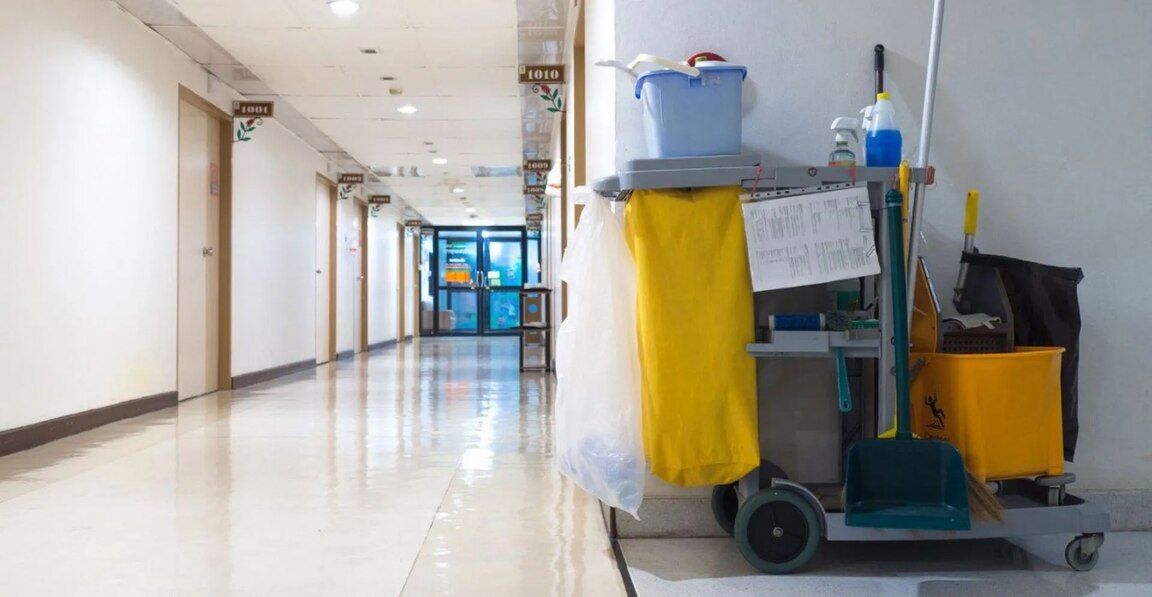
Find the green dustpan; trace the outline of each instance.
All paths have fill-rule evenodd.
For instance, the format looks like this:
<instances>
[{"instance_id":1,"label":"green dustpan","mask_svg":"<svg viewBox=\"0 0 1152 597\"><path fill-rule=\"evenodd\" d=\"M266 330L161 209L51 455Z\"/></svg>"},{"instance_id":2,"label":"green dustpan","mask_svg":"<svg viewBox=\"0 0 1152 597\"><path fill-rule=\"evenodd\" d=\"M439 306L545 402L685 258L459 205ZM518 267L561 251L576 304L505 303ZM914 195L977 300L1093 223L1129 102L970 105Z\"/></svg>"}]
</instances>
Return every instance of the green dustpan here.
<instances>
[{"instance_id":1,"label":"green dustpan","mask_svg":"<svg viewBox=\"0 0 1152 597\"><path fill-rule=\"evenodd\" d=\"M905 281L904 251L900 247L903 231L901 212L901 196L898 190L889 190L886 199L890 245L890 260L897 399L897 433L895 439L860 440L849 451L846 467L845 522L848 526L884 528L952 530L970 530L966 472L961 456L953 446L945 442L913 439L910 429L910 395L907 304Z\"/></svg>"}]
</instances>

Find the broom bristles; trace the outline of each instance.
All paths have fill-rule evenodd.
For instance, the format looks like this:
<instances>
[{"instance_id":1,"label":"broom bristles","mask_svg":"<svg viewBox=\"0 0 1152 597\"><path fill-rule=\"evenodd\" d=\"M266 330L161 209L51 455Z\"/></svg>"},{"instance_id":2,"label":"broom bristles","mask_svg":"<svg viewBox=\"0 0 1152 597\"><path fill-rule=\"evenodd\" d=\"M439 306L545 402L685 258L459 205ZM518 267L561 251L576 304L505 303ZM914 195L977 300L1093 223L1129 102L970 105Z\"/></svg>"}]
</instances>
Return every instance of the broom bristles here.
<instances>
[{"instance_id":1,"label":"broom bristles","mask_svg":"<svg viewBox=\"0 0 1152 597\"><path fill-rule=\"evenodd\" d=\"M1004 508L1000 501L987 485L975 477L970 471L966 471L967 475L967 482L969 507L972 517L976 519L991 522L1004 522Z\"/></svg>"}]
</instances>

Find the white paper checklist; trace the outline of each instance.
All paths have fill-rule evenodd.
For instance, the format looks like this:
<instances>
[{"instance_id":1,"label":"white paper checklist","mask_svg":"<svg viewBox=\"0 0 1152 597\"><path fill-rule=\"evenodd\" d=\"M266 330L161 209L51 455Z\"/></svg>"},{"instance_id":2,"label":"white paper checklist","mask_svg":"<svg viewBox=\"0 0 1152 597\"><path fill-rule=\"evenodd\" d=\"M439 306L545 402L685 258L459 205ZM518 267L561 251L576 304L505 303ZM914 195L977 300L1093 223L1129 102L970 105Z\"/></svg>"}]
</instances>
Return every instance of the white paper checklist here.
<instances>
[{"instance_id":1,"label":"white paper checklist","mask_svg":"<svg viewBox=\"0 0 1152 597\"><path fill-rule=\"evenodd\" d=\"M867 188L862 187L812 194L745 202L743 209L753 291L761 291L809 285L878 274L880 269L873 231L873 223Z\"/></svg>"}]
</instances>

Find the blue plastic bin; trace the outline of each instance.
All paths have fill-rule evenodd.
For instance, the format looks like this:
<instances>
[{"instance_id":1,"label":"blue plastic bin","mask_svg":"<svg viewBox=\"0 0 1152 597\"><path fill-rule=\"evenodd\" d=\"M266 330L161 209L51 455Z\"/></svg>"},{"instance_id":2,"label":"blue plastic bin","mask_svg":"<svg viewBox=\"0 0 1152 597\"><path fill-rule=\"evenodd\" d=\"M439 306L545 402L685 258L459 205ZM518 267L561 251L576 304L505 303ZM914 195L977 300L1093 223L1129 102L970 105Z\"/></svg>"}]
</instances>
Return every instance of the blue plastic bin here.
<instances>
[{"instance_id":1,"label":"blue plastic bin","mask_svg":"<svg viewBox=\"0 0 1152 597\"><path fill-rule=\"evenodd\" d=\"M645 132L650 158L662 158L740 154L742 139L742 84L747 72L744 66L723 62L703 62L696 65L701 74L695 77L667 69L654 70L641 74L636 81L635 96L643 102Z\"/></svg>"}]
</instances>

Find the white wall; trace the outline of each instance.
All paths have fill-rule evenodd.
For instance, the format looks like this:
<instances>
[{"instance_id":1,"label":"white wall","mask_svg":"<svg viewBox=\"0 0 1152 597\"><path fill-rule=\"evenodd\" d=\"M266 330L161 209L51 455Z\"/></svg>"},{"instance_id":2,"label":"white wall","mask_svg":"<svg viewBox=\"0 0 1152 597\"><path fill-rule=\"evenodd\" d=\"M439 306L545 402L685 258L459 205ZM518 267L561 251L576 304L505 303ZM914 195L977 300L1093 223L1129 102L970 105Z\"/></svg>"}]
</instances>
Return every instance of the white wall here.
<instances>
[{"instance_id":1,"label":"white wall","mask_svg":"<svg viewBox=\"0 0 1152 597\"><path fill-rule=\"evenodd\" d=\"M315 254L316 250L316 173L326 171L327 164L321 155L273 120L269 119L252 135L253 141L233 144L233 376L315 358L316 338Z\"/></svg>"},{"instance_id":2,"label":"white wall","mask_svg":"<svg viewBox=\"0 0 1152 597\"><path fill-rule=\"evenodd\" d=\"M1145 263L1152 255L1147 229L1152 223L1152 177L1148 122L1152 77L1145 76L1152 53L1152 3L1116 0L1088 3L1067 0L1039 3L970 0L947 4L932 153L939 177L927 203L927 253L937 281L950 287L960 249L964 195L968 186L981 188L984 200L978 244L983 251L1084 268L1081 301L1084 327L1080 365L1081 435L1075 470L1081 489L1152 489L1152 409L1144 348L1152 334ZM590 0L588 62L615 56L628 61L641 51L681 59L698 50L710 49L749 67L744 126L746 151L762 153L773 163L823 163L833 143L827 127L834 116L852 115L871 99L873 44L884 43L887 49L887 88L893 93L908 155L915 155L932 2L807 0L615 1L615 53L603 39L598 53L593 32L610 28L596 18L609 12L610 0ZM590 85L615 89L616 109L597 110L591 93L588 127L590 178L609 173L614 166L603 167L606 122L617 119L615 150L619 161L644 156L639 104L622 74L606 86L590 68Z\"/></svg>"},{"instance_id":3,"label":"white wall","mask_svg":"<svg viewBox=\"0 0 1152 597\"><path fill-rule=\"evenodd\" d=\"M106 2L54 0L0 5L0 70L6 83L0 113L0 178L0 263L4 263L0 294L0 378L5 380L0 406L0 430L131 399L174 390L176 365L176 258L178 83L204 91L206 80L201 70L176 50L158 42L155 35Z\"/></svg>"},{"instance_id":4,"label":"white wall","mask_svg":"<svg viewBox=\"0 0 1152 597\"><path fill-rule=\"evenodd\" d=\"M236 95L167 42L107 0L41 0L0 3L0 74L5 83L0 114L0 214L0 263L4 264L0 292L0 375L0 430L176 389L176 287L178 88L181 84L225 108ZM272 121L256 132L254 141L236 149L234 187L234 374L310 358L313 353L314 300L312 296L314 213L312 194L315 172L326 168L323 159Z\"/></svg>"},{"instance_id":5,"label":"white wall","mask_svg":"<svg viewBox=\"0 0 1152 597\"><path fill-rule=\"evenodd\" d=\"M395 206L389 205L381 208L377 216L369 218L368 240L369 246L368 252L369 266L368 278L369 286L369 344L398 339L398 291L397 286L399 267L398 257L399 245L399 236L396 224L403 216Z\"/></svg>"},{"instance_id":6,"label":"white wall","mask_svg":"<svg viewBox=\"0 0 1152 597\"><path fill-rule=\"evenodd\" d=\"M357 264L360 259L359 248L360 240L357 224L359 201L356 197L337 201L336 259L337 263L336 293L337 325L336 345L338 353L356 350L355 342L356 334L356 312L358 285L356 278Z\"/></svg>"},{"instance_id":7,"label":"white wall","mask_svg":"<svg viewBox=\"0 0 1152 597\"><path fill-rule=\"evenodd\" d=\"M635 55L629 55L623 45L617 46L617 23L620 23L621 36L630 36L634 26L643 31L661 28L666 24L662 16L665 5L671 2L648 3L649 13L645 18L653 22L636 24L617 18L616 0L584 0L586 74L587 86L585 90L586 172L588 181L616 173L617 136L616 83L618 75L616 69L594 66L596 61L619 57L624 60L631 60Z\"/></svg>"}]
</instances>

